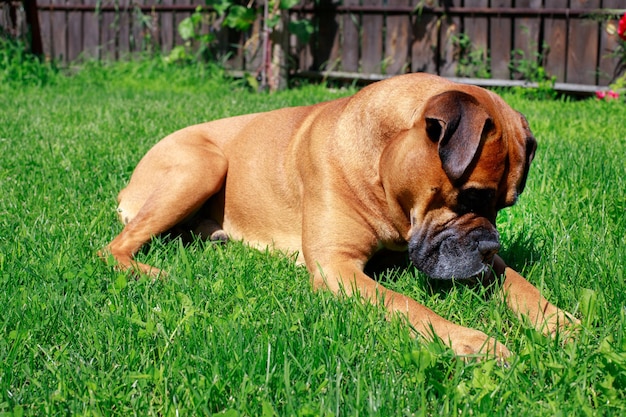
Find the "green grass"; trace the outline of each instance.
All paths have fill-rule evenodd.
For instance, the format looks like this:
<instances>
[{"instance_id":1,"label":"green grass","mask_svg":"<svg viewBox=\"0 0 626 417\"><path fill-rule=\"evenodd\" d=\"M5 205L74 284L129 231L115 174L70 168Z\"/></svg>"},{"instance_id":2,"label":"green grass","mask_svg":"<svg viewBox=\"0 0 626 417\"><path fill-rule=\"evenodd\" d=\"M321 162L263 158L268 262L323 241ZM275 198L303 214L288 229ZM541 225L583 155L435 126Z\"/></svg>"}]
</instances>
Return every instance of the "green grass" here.
<instances>
[{"instance_id":1,"label":"green grass","mask_svg":"<svg viewBox=\"0 0 626 417\"><path fill-rule=\"evenodd\" d=\"M223 79L216 70L170 69L148 62L103 68L95 65L69 79L56 75L45 85L17 82L0 85L0 313L0 415L204 415L223 412L228 416L317 415L505 415L518 416L623 415L626 411L626 305L625 270L626 192L624 104L592 101L531 101L505 93L505 98L528 117L540 144L526 191L517 205L499 216L504 257L558 305L573 312L586 323L578 338L566 346L545 338L516 321L502 304L486 299L481 291L458 286L446 291L429 291L422 276L412 270L399 272L386 284L410 295L455 322L480 329L498 338L518 354L506 368L492 362L464 363L439 344L413 339L398 319L388 323L379 309L350 299L338 299L325 292L312 293L305 270L284 257L253 250L234 242L221 247L199 241L184 247L177 241L157 240L139 256L144 261L168 270L171 276L164 281L136 280L101 263L95 253L121 230L115 216L115 198L144 152L164 135L190 124L230 115L321 101L349 93L310 85L274 95L252 94L240 83Z\"/></svg>"}]
</instances>

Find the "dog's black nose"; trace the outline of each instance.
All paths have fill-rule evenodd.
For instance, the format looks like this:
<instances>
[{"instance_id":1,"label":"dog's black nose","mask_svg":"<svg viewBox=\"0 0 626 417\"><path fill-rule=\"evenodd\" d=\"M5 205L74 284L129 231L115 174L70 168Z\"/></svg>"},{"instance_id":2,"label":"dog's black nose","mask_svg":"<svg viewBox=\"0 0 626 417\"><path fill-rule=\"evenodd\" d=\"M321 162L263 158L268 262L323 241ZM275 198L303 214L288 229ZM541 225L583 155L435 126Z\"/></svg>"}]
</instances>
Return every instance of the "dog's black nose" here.
<instances>
[{"instance_id":1,"label":"dog's black nose","mask_svg":"<svg viewBox=\"0 0 626 417\"><path fill-rule=\"evenodd\" d=\"M478 250L482 256L484 260L491 260L495 254L499 251L500 247L501 247L499 242L491 240L485 240L478 243Z\"/></svg>"}]
</instances>

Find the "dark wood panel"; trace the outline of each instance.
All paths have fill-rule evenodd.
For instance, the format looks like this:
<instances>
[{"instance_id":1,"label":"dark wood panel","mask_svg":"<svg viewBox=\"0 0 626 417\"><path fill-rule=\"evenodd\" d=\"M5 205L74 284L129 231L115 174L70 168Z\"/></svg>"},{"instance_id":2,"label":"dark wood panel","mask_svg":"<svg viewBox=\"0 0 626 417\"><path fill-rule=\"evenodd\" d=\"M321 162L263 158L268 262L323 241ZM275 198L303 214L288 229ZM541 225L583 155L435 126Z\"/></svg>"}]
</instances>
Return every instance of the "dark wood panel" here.
<instances>
[{"instance_id":1,"label":"dark wood panel","mask_svg":"<svg viewBox=\"0 0 626 417\"><path fill-rule=\"evenodd\" d=\"M571 19L568 38L567 77L565 81L569 83L586 84L595 84L597 76L596 67L598 55L597 50L599 35L599 23L591 19ZM591 11L600 7L600 0L571 0L570 7L588 9Z\"/></svg>"},{"instance_id":2,"label":"dark wood panel","mask_svg":"<svg viewBox=\"0 0 626 417\"><path fill-rule=\"evenodd\" d=\"M116 19L116 11L104 10L101 13L100 39L101 37L101 58L113 60L117 58L116 49L116 34L117 30ZM104 5L109 5L113 4L113 0L106 0L101 3Z\"/></svg>"},{"instance_id":3,"label":"dark wood panel","mask_svg":"<svg viewBox=\"0 0 626 417\"><path fill-rule=\"evenodd\" d=\"M159 38L152 41L161 46L161 50L166 54L170 52L174 46L174 37L177 30L174 23L174 16L173 12L164 12L159 14L159 19L156 21L159 26L159 30L154 32L159 35ZM175 0L162 0L162 4L167 5L173 5Z\"/></svg>"},{"instance_id":4,"label":"dark wood panel","mask_svg":"<svg viewBox=\"0 0 626 417\"><path fill-rule=\"evenodd\" d=\"M56 59L67 62L68 57L67 50L67 12L63 11L53 11L51 14L51 24L53 36L52 35L51 50L51 54L54 59ZM66 2L62 0L52 0L51 4L63 4Z\"/></svg>"},{"instance_id":5,"label":"dark wood panel","mask_svg":"<svg viewBox=\"0 0 626 417\"><path fill-rule=\"evenodd\" d=\"M81 54L84 47L83 26L82 13L75 11L71 11L67 13L68 25L67 48L68 54L67 58L70 62L76 60ZM71 0L67 3L76 4L83 4L83 0Z\"/></svg>"},{"instance_id":6,"label":"dark wood panel","mask_svg":"<svg viewBox=\"0 0 626 417\"><path fill-rule=\"evenodd\" d=\"M512 30L513 26L511 16L495 16L489 18L489 32L490 40L489 42L492 78L509 80L511 75L510 67L512 36ZM511 7L513 4L513 0L492 0L492 7Z\"/></svg>"},{"instance_id":7,"label":"dark wood panel","mask_svg":"<svg viewBox=\"0 0 626 417\"><path fill-rule=\"evenodd\" d=\"M355 72L359 70L359 31L361 24L360 15L353 13L347 13L343 15L342 22L341 61L341 67L342 71ZM347 6L360 4L360 0L344 0L343 4Z\"/></svg>"},{"instance_id":8,"label":"dark wood panel","mask_svg":"<svg viewBox=\"0 0 626 417\"><path fill-rule=\"evenodd\" d=\"M340 16L333 11L334 4L332 0L319 0L319 10L316 14L318 25L318 29L317 36L313 53L314 61L313 67L317 69L336 69L341 58L340 49L339 22Z\"/></svg>"},{"instance_id":9,"label":"dark wood panel","mask_svg":"<svg viewBox=\"0 0 626 417\"><path fill-rule=\"evenodd\" d=\"M100 20L98 15L93 11L86 11L82 13L83 33L83 49L82 53L85 58L90 58L92 59L99 58L99 51L100 39L99 32ZM99 0L84 0L84 4L87 5L96 6Z\"/></svg>"},{"instance_id":10,"label":"dark wood panel","mask_svg":"<svg viewBox=\"0 0 626 417\"><path fill-rule=\"evenodd\" d=\"M174 13L173 31L174 35L174 42L177 46L183 43L183 41L178 32L178 27L181 22L186 18L190 16L192 12L188 11L178 11ZM193 4L192 0L175 0L173 4L180 5L189 5Z\"/></svg>"},{"instance_id":11,"label":"dark wood panel","mask_svg":"<svg viewBox=\"0 0 626 417\"><path fill-rule=\"evenodd\" d=\"M438 73L440 59L439 42L439 28L440 18L435 14L424 11L415 15L412 20L411 61L411 72L421 72Z\"/></svg>"},{"instance_id":12,"label":"dark wood panel","mask_svg":"<svg viewBox=\"0 0 626 417\"><path fill-rule=\"evenodd\" d=\"M382 40L383 28L383 14L368 14L363 14L362 21L361 62L362 72L380 74L381 70L383 53L382 48L383 44ZM362 0L363 6L372 5L380 5L379 0Z\"/></svg>"},{"instance_id":13,"label":"dark wood panel","mask_svg":"<svg viewBox=\"0 0 626 417\"><path fill-rule=\"evenodd\" d=\"M132 0L118 0L119 7L120 11L119 11L117 24L118 28L117 35L118 38L117 43L117 55L120 57L126 57L130 52L130 45L132 32L130 27L131 23L130 14L132 11Z\"/></svg>"},{"instance_id":14,"label":"dark wood panel","mask_svg":"<svg viewBox=\"0 0 626 417\"><path fill-rule=\"evenodd\" d=\"M297 69L304 71L312 70L314 67L314 59L313 54L317 44L317 35L314 33L306 44L295 36L292 36L292 45L295 45L295 53L297 57ZM311 12L298 12L296 15L297 20L307 20L311 22L315 25L319 26L320 22L315 19L315 14ZM315 0L303 0L301 4L310 6L312 10L315 6Z\"/></svg>"},{"instance_id":15,"label":"dark wood panel","mask_svg":"<svg viewBox=\"0 0 626 417\"><path fill-rule=\"evenodd\" d=\"M489 21L487 16L473 15L471 14L463 18L463 31L471 42L471 50L472 56L470 59L470 66L473 68L466 68L466 75L472 77L485 77L489 70L489 66L488 55L489 51L488 38L489 33L488 28ZM485 7L489 6L489 0L464 0L464 6L469 7Z\"/></svg>"},{"instance_id":16,"label":"dark wood panel","mask_svg":"<svg viewBox=\"0 0 626 417\"><path fill-rule=\"evenodd\" d=\"M455 60L455 51L454 40L461 32L461 18L457 15L444 15L441 19L441 32L439 37L440 41L439 46L439 60L438 71L440 75L450 77L456 76L457 63ZM446 2L449 7L457 7L461 6L462 2L461 0L451 0Z\"/></svg>"},{"instance_id":17,"label":"dark wood panel","mask_svg":"<svg viewBox=\"0 0 626 417\"><path fill-rule=\"evenodd\" d=\"M406 72L409 65L409 50L411 46L411 17L408 15L387 15L386 20L385 40L384 47L385 53L383 61L383 73L388 74L400 74ZM410 6L412 0L388 0L389 7L398 6Z\"/></svg>"},{"instance_id":18,"label":"dark wood panel","mask_svg":"<svg viewBox=\"0 0 626 417\"><path fill-rule=\"evenodd\" d=\"M544 58L544 66L548 76L555 76L557 82L565 82L566 78L567 64L567 50L568 46L567 39L567 34L568 22L566 17L558 16L545 17L543 22L544 26L544 38L545 42L548 46L548 50ZM552 0L553 7L567 7L569 0Z\"/></svg>"},{"instance_id":19,"label":"dark wood panel","mask_svg":"<svg viewBox=\"0 0 626 417\"><path fill-rule=\"evenodd\" d=\"M522 61L535 61L539 58L537 54L542 52L542 46L539 38L541 23L541 18L537 16L527 16L523 17L516 17L514 20L513 47L514 55L513 60ZM542 5L542 0L516 0L515 6L518 7L541 9ZM513 71L513 78L518 79L526 78L529 75L519 71L522 67L518 66Z\"/></svg>"},{"instance_id":20,"label":"dark wood panel","mask_svg":"<svg viewBox=\"0 0 626 417\"><path fill-rule=\"evenodd\" d=\"M244 52L244 60L245 70L253 74L260 74L261 71L264 64L263 59L264 58L263 51L264 42L263 41L263 27L261 19L257 19L253 25L249 33L246 34L247 38L243 46L245 46Z\"/></svg>"},{"instance_id":21,"label":"dark wood panel","mask_svg":"<svg viewBox=\"0 0 626 417\"><path fill-rule=\"evenodd\" d=\"M52 17L52 13L47 10L39 10L39 20L41 33L41 37L44 54L44 56L49 59L53 58L53 50L52 41L53 37ZM46 6L50 4L52 0L38 0L38 6Z\"/></svg>"}]
</instances>

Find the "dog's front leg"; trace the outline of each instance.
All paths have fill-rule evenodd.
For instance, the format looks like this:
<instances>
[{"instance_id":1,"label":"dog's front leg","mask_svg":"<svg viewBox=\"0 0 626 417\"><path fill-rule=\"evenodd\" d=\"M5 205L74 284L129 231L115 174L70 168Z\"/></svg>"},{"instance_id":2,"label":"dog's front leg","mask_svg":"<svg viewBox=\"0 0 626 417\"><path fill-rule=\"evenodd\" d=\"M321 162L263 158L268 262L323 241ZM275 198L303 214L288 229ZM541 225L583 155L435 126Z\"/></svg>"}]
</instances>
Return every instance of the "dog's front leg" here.
<instances>
[{"instance_id":1,"label":"dog's front leg","mask_svg":"<svg viewBox=\"0 0 626 417\"><path fill-rule=\"evenodd\" d=\"M311 272L313 276L313 284L315 288L327 288L337 294L357 295L374 304L383 304L387 310L389 319L398 314L407 319L412 329L429 340L438 337L458 355L463 356L490 356L505 360L510 354L509 350L502 344L480 331L455 324L443 318L416 301L404 295L385 288L363 273L355 261L337 261L328 266L323 265Z\"/></svg>"},{"instance_id":2,"label":"dog's front leg","mask_svg":"<svg viewBox=\"0 0 626 417\"><path fill-rule=\"evenodd\" d=\"M500 257L496 255L494 262L494 271L499 276L504 276L501 294L510 309L521 319L525 317L529 320L536 330L541 332L547 336L554 336L557 332L565 330L569 327L580 323L580 321L567 312L556 307L543 297L537 288L535 287L522 276L514 270L506 265Z\"/></svg>"}]
</instances>

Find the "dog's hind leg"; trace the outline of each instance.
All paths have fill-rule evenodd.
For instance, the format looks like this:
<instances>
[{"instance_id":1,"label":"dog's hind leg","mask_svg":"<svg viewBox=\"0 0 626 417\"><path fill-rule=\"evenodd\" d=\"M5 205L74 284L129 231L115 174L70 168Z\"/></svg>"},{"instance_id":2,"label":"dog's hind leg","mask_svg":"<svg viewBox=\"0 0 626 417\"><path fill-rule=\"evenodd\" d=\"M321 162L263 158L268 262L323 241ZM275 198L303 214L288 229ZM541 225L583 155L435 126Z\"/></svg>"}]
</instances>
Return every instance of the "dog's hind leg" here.
<instances>
[{"instance_id":1,"label":"dog's hind leg","mask_svg":"<svg viewBox=\"0 0 626 417\"><path fill-rule=\"evenodd\" d=\"M112 256L120 269L136 269L143 273L154 276L159 275L161 271L151 266L134 261L133 257L140 248L154 236L165 232L194 215L211 196L220 190L223 185L227 169L227 159L219 148L202 136L183 130L166 138L153 147L140 162L135 170L127 187L120 193L118 211L122 221L125 225L121 233L102 251L101 256L105 257Z\"/></svg>"}]
</instances>

